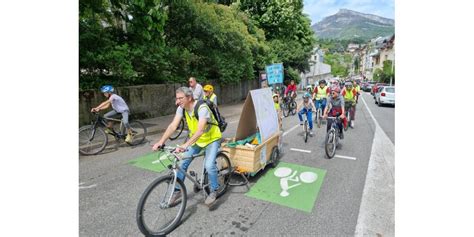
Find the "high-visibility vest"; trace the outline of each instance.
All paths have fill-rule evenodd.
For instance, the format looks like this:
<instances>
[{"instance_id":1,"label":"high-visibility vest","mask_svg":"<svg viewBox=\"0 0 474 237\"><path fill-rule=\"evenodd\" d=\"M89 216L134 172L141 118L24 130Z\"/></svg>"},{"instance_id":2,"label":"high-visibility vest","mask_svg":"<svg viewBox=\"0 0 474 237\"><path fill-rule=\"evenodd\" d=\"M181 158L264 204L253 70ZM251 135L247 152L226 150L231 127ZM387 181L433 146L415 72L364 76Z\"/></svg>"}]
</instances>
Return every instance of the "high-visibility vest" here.
<instances>
[{"instance_id":1,"label":"high-visibility vest","mask_svg":"<svg viewBox=\"0 0 474 237\"><path fill-rule=\"evenodd\" d=\"M347 101L355 101L355 96L353 92L353 89L349 90L343 90L345 91L344 100Z\"/></svg>"},{"instance_id":2,"label":"high-visibility vest","mask_svg":"<svg viewBox=\"0 0 474 237\"><path fill-rule=\"evenodd\" d=\"M209 99L212 103L214 100L215 97L216 99L216 94L213 93L210 97ZM204 100L208 99L207 96L204 96L203 98Z\"/></svg>"},{"instance_id":3,"label":"high-visibility vest","mask_svg":"<svg viewBox=\"0 0 474 237\"><path fill-rule=\"evenodd\" d=\"M211 143L222 138L222 135L220 130L219 127L211 124L207 124L204 129L204 132L195 143L197 145L200 147L205 147ZM191 116L186 112L185 112L186 122L187 122L190 133L190 138L197 131L198 127L198 121L194 115L194 111ZM205 106L208 110L211 117L212 121L213 124L217 124L216 118L212 115L212 110L211 112L209 108L204 102L199 108L199 109Z\"/></svg>"},{"instance_id":4,"label":"high-visibility vest","mask_svg":"<svg viewBox=\"0 0 474 237\"><path fill-rule=\"evenodd\" d=\"M319 85L317 88L318 90L316 96L316 100L320 100L326 98L328 96L327 93L327 88L329 87L325 86L325 87L321 89L321 88Z\"/></svg>"}]
</instances>

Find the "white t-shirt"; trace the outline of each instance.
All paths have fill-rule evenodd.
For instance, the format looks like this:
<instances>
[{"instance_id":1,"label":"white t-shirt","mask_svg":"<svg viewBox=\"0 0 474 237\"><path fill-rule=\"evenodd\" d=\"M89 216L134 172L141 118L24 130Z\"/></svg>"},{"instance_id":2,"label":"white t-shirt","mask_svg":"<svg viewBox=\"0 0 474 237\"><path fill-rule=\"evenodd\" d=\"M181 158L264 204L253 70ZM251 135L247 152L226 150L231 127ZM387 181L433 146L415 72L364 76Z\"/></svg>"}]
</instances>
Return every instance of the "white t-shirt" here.
<instances>
[{"instance_id":1,"label":"white t-shirt","mask_svg":"<svg viewBox=\"0 0 474 237\"><path fill-rule=\"evenodd\" d=\"M109 97L109 101L111 102L112 107L115 111L119 113L123 113L125 111L129 111L129 109L127 105L123 99L123 98L115 94L113 94Z\"/></svg>"},{"instance_id":2,"label":"white t-shirt","mask_svg":"<svg viewBox=\"0 0 474 237\"><path fill-rule=\"evenodd\" d=\"M196 83L196 87L193 89L192 87L191 89L193 92L193 96L196 101L199 100L203 99L204 94L203 87L198 83Z\"/></svg>"}]
</instances>

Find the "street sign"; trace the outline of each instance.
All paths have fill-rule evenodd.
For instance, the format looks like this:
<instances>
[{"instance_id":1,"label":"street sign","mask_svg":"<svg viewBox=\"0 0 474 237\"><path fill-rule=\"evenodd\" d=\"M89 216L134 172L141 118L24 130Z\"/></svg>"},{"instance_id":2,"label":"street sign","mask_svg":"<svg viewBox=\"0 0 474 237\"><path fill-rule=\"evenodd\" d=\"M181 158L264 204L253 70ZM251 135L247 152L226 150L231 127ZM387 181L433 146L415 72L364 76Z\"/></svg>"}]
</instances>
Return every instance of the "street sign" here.
<instances>
[{"instance_id":1,"label":"street sign","mask_svg":"<svg viewBox=\"0 0 474 237\"><path fill-rule=\"evenodd\" d=\"M283 66L284 65L281 63L276 64L266 65L266 73L269 86L270 85L278 83L283 83L283 77L284 75Z\"/></svg>"}]
</instances>

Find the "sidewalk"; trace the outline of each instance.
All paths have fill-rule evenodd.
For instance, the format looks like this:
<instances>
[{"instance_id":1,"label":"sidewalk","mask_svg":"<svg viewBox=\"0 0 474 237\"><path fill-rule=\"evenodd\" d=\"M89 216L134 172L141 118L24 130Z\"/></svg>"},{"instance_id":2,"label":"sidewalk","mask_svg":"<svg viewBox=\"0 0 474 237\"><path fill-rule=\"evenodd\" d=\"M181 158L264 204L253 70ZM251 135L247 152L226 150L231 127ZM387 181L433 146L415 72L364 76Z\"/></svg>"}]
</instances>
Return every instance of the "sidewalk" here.
<instances>
[{"instance_id":1,"label":"sidewalk","mask_svg":"<svg viewBox=\"0 0 474 237\"><path fill-rule=\"evenodd\" d=\"M145 126L147 130L147 135L151 135L164 132L172 121L175 115L175 114L168 115L141 120L140 120ZM246 100L241 100L243 101L233 104L219 105L219 113L226 118L227 122L229 122L228 118L241 114L243 105Z\"/></svg>"}]
</instances>

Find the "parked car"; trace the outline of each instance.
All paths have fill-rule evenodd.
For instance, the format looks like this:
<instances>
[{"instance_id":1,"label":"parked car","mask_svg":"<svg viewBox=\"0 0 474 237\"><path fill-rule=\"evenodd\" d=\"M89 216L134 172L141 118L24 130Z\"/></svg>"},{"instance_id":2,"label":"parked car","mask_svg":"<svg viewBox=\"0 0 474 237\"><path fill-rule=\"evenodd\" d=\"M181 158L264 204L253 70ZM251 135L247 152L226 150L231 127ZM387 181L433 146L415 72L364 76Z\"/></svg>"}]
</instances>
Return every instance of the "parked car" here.
<instances>
[{"instance_id":1,"label":"parked car","mask_svg":"<svg viewBox=\"0 0 474 237\"><path fill-rule=\"evenodd\" d=\"M378 91L375 95L375 104L378 104L378 106L381 106L386 104L395 105L395 87L393 86L382 86L384 87L380 87Z\"/></svg>"},{"instance_id":2,"label":"parked car","mask_svg":"<svg viewBox=\"0 0 474 237\"><path fill-rule=\"evenodd\" d=\"M389 85L385 83L376 83L373 87L372 85L371 92L371 93L374 97L375 100L375 93L377 93L378 89L378 87L385 86Z\"/></svg>"}]
</instances>

